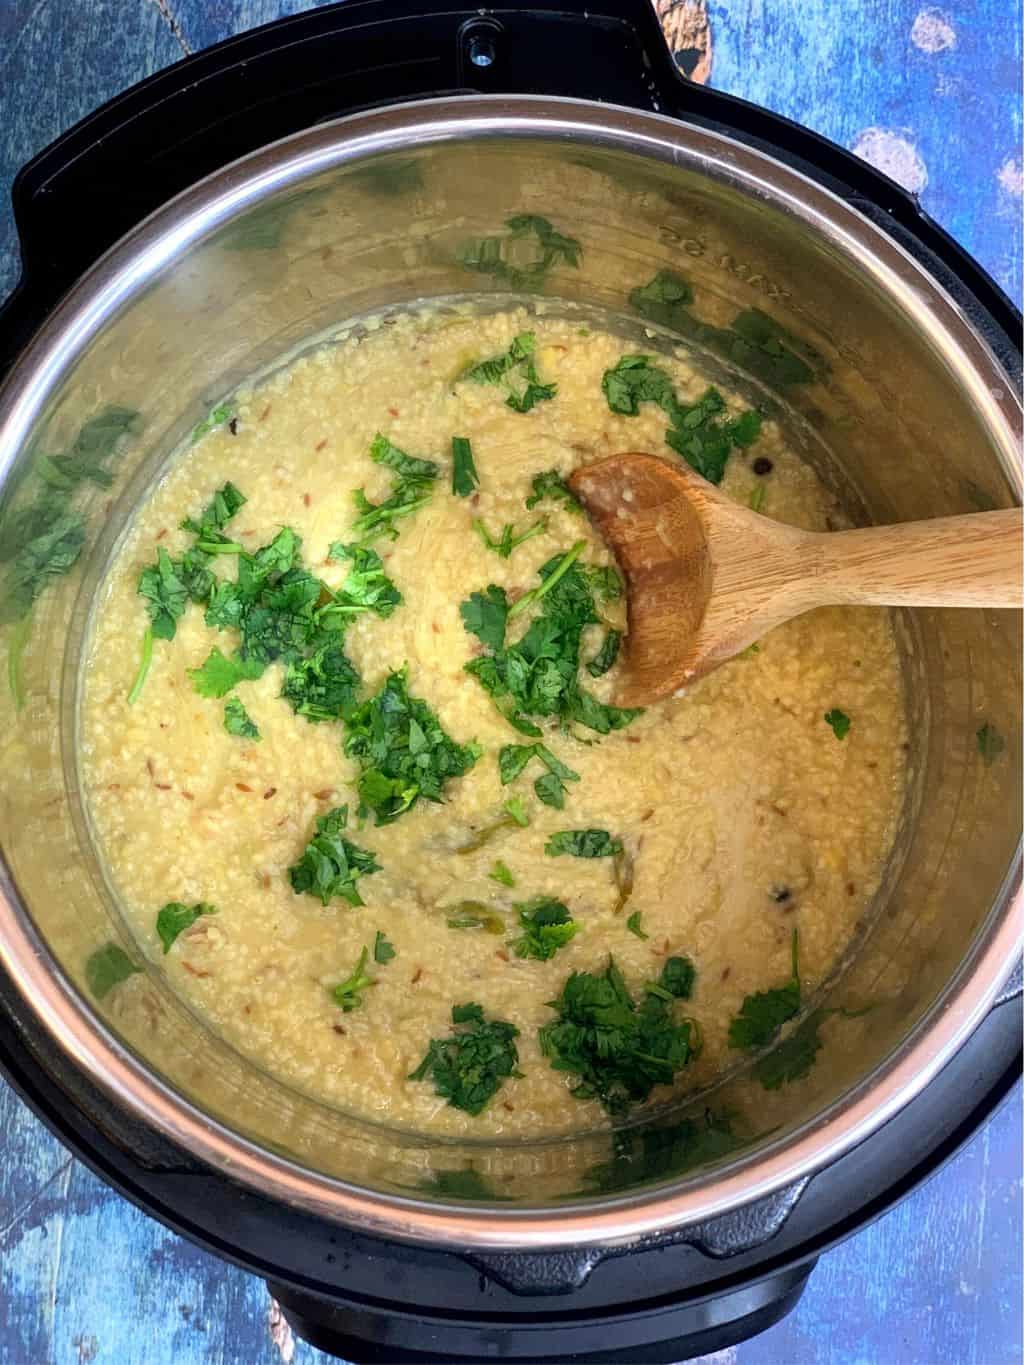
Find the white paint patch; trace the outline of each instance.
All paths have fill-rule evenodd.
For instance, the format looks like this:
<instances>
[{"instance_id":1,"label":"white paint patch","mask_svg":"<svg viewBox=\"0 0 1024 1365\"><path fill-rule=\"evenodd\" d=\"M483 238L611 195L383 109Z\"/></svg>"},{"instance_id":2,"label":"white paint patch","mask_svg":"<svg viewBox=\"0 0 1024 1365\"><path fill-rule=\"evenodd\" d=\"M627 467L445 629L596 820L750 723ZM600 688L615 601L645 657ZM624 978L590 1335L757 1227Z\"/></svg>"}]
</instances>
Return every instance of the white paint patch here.
<instances>
[{"instance_id":1,"label":"white paint patch","mask_svg":"<svg viewBox=\"0 0 1024 1365\"><path fill-rule=\"evenodd\" d=\"M1024 167L1019 159L1010 157L1006 160L1000 168L997 174L999 184L1003 191L1012 196L1019 198L1024 194Z\"/></svg>"},{"instance_id":2,"label":"white paint patch","mask_svg":"<svg viewBox=\"0 0 1024 1365\"><path fill-rule=\"evenodd\" d=\"M912 194L919 194L928 183L927 167L915 146L907 138L887 129L872 126L859 132L852 145L852 151Z\"/></svg>"},{"instance_id":3,"label":"white paint patch","mask_svg":"<svg viewBox=\"0 0 1024 1365\"><path fill-rule=\"evenodd\" d=\"M920 50L930 55L957 47L957 35L947 15L937 8L929 7L920 11L913 22L910 36L911 42Z\"/></svg>"},{"instance_id":4,"label":"white paint patch","mask_svg":"<svg viewBox=\"0 0 1024 1365\"><path fill-rule=\"evenodd\" d=\"M731 1347L723 1350L707 1354L692 1360L689 1365L737 1365L738 1356L736 1347Z\"/></svg>"},{"instance_id":5,"label":"white paint patch","mask_svg":"<svg viewBox=\"0 0 1024 1365\"><path fill-rule=\"evenodd\" d=\"M291 1365L295 1350L295 1341L292 1331L285 1318L279 1304L275 1299L271 1298L268 1309L268 1327L271 1340L278 1352L281 1360L285 1365Z\"/></svg>"}]
</instances>

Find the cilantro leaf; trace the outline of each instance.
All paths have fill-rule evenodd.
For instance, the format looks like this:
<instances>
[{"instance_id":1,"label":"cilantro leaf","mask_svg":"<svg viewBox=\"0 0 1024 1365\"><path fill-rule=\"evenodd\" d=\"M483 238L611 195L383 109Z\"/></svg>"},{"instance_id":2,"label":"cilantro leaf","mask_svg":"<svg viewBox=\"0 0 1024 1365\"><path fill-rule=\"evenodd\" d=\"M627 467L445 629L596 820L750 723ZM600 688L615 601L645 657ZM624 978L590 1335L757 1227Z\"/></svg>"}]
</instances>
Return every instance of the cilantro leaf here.
<instances>
[{"instance_id":1,"label":"cilantro leaf","mask_svg":"<svg viewBox=\"0 0 1024 1365\"><path fill-rule=\"evenodd\" d=\"M141 970L118 944L109 942L90 955L85 964L85 978L89 989L97 1000L102 1000L113 988Z\"/></svg>"},{"instance_id":2,"label":"cilantro leaf","mask_svg":"<svg viewBox=\"0 0 1024 1365\"><path fill-rule=\"evenodd\" d=\"M243 494L229 481L216 491L213 497L198 519L186 518L181 524L181 528L192 533L200 540L214 541L226 525L247 501Z\"/></svg>"},{"instance_id":3,"label":"cilantro leaf","mask_svg":"<svg viewBox=\"0 0 1024 1365\"><path fill-rule=\"evenodd\" d=\"M539 569L540 585L524 595L510 608L504 590L491 584L484 593L473 593L460 609L466 629L477 636L492 652L463 665L492 697L505 719L520 732L538 739L542 732L528 717L557 717L564 727L573 720L605 734L629 724L641 712L605 705L580 688L578 675L582 636L585 626L599 622L594 603L595 590L605 595L621 588L617 574L583 567L576 562L586 542L579 541L568 553L555 556ZM538 605L542 608L517 642L505 644L507 622L526 607ZM558 791L553 782L544 781L541 789L548 802Z\"/></svg>"},{"instance_id":4,"label":"cilantro leaf","mask_svg":"<svg viewBox=\"0 0 1024 1365\"><path fill-rule=\"evenodd\" d=\"M510 235L478 238L463 243L457 253L458 263L465 269L493 276L513 290L536 289L541 287L549 270L560 263L578 269L582 248L579 241L556 230L548 219L539 215L518 214L504 221ZM539 250L532 254L518 249L517 242L532 238Z\"/></svg>"},{"instance_id":5,"label":"cilantro leaf","mask_svg":"<svg viewBox=\"0 0 1024 1365\"><path fill-rule=\"evenodd\" d=\"M188 588L179 575L177 568L166 551L161 547L158 551L158 563L143 570L138 581L138 593L147 599L147 607L154 636L160 639L173 639L176 632L176 625L189 601Z\"/></svg>"},{"instance_id":6,"label":"cilantro leaf","mask_svg":"<svg viewBox=\"0 0 1024 1365\"><path fill-rule=\"evenodd\" d=\"M106 489L114 480L108 466L126 436L141 429L140 415L133 409L111 406L85 421L67 452L50 456L40 456L34 465L39 481L34 498L15 512L5 512L0 539L0 561L9 564L0 598L0 622L9 624L23 619L52 579L65 575L76 565L86 541L85 519L74 506L74 495L81 484L88 481Z\"/></svg>"},{"instance_id":7,"label":"cilantro leaf","mask_svg":"<svg viewBox=\"0 0 1024 1365\"><path fill-rule=\"evenodd\" d=\"M635 911L627 918L626 923L627 930L642 940L649 940L649 935L642 929L641 922L641 911Z\"/></svg>"},{"instance_id":8,"label":"cilantro leaf","mask_svg":"<svg viewBox=\"0 0 1024 1365\"><path fill-rule=\"evenodd\" d=\"M474 1116L482 1112L507 1078L520 1076L515 1038L519 1036L519 1030L509 1022L498 1020L486 1021L481 1005L470 1003L452 1008L453 1034L448 1038L432 1040L421 1063L408 1077L412 1080L431 1079L436 1093L450 1105Z\"/></svg>"},{"instance_id":9,"label":"cilantro leaf","mask_svg":"<svg viewBox=\"0 0 1024 1365\"><path fill-rule=\"evenodd\" d=\"M378 930L375 935L373 951L374 962L382 965L393 959L396 955L396 951L383 932Z\"/></svg>"},{"instance_id":10,"label":"cilantro leaf","mask_svg":"<svg viewBox=\"0 0 1024 1365\"><path fill-rule=\"evenodd\" d=\"M373 853L354 844L341 836L347 826L348 806L341 806L318 818L314 835L298 862L287 869L293 891L297 894L305 893L318 897L325 907L334 897L340 897L353 906L361 906L363 902L356 887L357 879L381 870Z\"/></svg>"},{"instance_id":11,"label":"cilantro leaf","mask_svg":"<svg viewBox=\"0 0 1024 1365\"><path fill-rule=\"evenodd\" d=\"M621 645L622 635L618 630L610 629L606 633L605 638L597 654L587 663L587 670L594 678L602 676L612 668L617 660Z\"/></svg>"},{"instance_id":12,"label":"cilantro leaf","mask_svg":"<svg viewBox=\"0 0 1024 1365\"><path fill-rule=\"evenodd\" d=\"M479 485L479 477L474 463L470 441L463 437L452 437L452 457L453 461L452 480L452 493L461 497L469 496Z\"/></svg>"},{"instance_id":13,"label":"cilantro leaf","mask_svg":"<svg viewBox=\"0 0 1024 1365\"><path fill-rule=\"evenodd\" d=\"M236 697L230 697L225 705L224 716L224 727L228 734L241 738L256 740L260 739L259 729L251 719L243 703Z\"/></svg>"},{"instance_id":14,"label":"cilantro leaf","mask_svg":"<svg viewBox=\"0 0 1024 1365\"><path fill-rule=\"evenodd\" d=\"M689 957L672 956L665 961L658 983L674 997L685 1000L690 998L696 975L695 967Z\"/></svg>"},{"instance_id":15,"label":"cilantro leaf","mask_svg":"<svg viewBox=\"0 0 1024 1365\"><path fill-rule=\"evenodd\" d=\"M598 1099L612 1115L624 1115L631 1103L644 1101L656 1084L670 1084L676 1072L687 1064L694 1052L691 1040L693 1021L684 1019L676 1023L671 1012L672 1001L648 992L639 1007L635 1004L614 961L610 959L603 975L574 972L566 979L560 996L550 1004L559 1017L538 1030L540 1048L555 1070L576 1073L578 1080L570 1092L580 1099Z\"/></svg>"},{"instance_id":16,"label":"cilantro leaf","mask_svg":"<svg viewBox=\"0 0 1024 1365\"><path fill-rule=\"evenodd\" d=\"M832 729L837 740L843 740L849 732L852 723L850 717L838 708L834 707L824 715L824 720Z\"/></svg>"},{"instance_id":17,"label":"cilantro leaf","mask_svg":"<svg viewBox=\"0 0 1024 1365\"><path fill-rule=\"evenodd\" d=\"M659 271L654 279L630 292L630 305L644 317L680 334L703 348L714 352L776 389L799 383L809 383L825 373L827 366L819 352L759 309L749 309L738 314L730 327L719 327L703 322L688 310L693 300L693 291L688 281L671 271Z\"/></svg>"},{"instance_id":18,"label":"cilantro leaf","mask_svg":"<svg viewBox=\"0 0 1024 1365\"><path fill-rule=\"evenodd\" d=\"M464 775L475 764L480 751L474 744L459 745L447 735L434 712L425 702L409 695L405 669L390 674L378 694L347 712L344 751L360 763L362 770L359 786L361 801L375 812L376 824L388 824L423 798L441 803L446 782Z\"/></svg>"},{"instance_id":19,"label":"cilantro leaf","mask_svg":"<svg viewBox=\"0 0 1024 1365\"><path fill-rule=\"evenodd\" d=\"M506 785L519 776L532 759L536 758L547 768L547 772L536 780L534 786L538 798L547 805L560 809L564 808L565 781L580 781L580 775L563 763L542 742L529 745L504 745L499 753L499 773L502 784Z\"/></svg>"},{"instance_id":20,"label":"cilantro leaf","mask_svg":"<svg viewBox=\"0 0 1024 1365\"><path fill-rule=\"evenodd\" d=\"M976 731L976 740L979 754L986 765L990 766L1000 755L1005 750L1006 742L999 730L991 722L987 721Z\"/></svg>"},{"instance_id":21,"label":"cilantro leaf","mask_svg":"<svg viewBox=\"0 0 1024 1365\"><path fill-rule=\"evenodd\" d=\"M620 840L611 836L603 829L585 829L559 832L552 835L545 844L545 853L550 856L558 856L566 854L580 858L589 859L616 855L622 852L622 844Z\"/></svg>"},{"instance_id":22,"label":"cilantro leaf","mask_svg":"<svg viewBox=\"0 0 1024 1365\"><path fill-rule=\"evenodd\" d=\"M385 572L381 558L372 548L356 544L348 545L338 541L330 546L328 558L334 561L352 560L352 568L332 600L318 611L318 623L322 625L337 619L342 629L353 616L369 610L384 619L390 617L403 600L401 593Z\"/></svg>"},{"instance_id":23,"label":"cilantro leaf","mask_svg":"<svg viewBox=\"0 0 1024 1365\"><path fill-rule=\"evenodd\" d=\"M725 408L724 400L715 388L708 388L700 399L691 404L680 403L671 380L665 371L652 363L652 357L640 354L622 356L615 367L606 371L602 380L602 388L611 411L626 416L638 416L641 403L652 402L662 408L671 422L664 440L699 473L713 483L721 482L732 447L750 445L760 433L760 416L751 410L736 419L718 421Z\"/></svg>"},{"instance_id":24,"label":"cilantro leaf","mask_svg":"<svg viewBox=\"0 0 1024 1365\"><path fill-rule=\"evenodd\" d=\"M487 875L491 879L507 887L512 888L516 885L514 876L510 869L502 860L497 859L492 868Z\"/></svg>"},{"instance_id":25,"label":"cilantro leaf","mask_svg":"<svg viewBox=\"0 0 1024 1365\"><path fill-rule=\"evenodd\" d=\"M496 652L501 650L504 640L509 606L505 590L491 583L483 593L473 592L467 600L460 605L460 613L466 630L478 637L484 645Z\"/></svg>"},{"instance_id":26,"label":"cilantro leaf","mask_svg":"<svg viewBox=\"0 0 1024 1365\"><path fill-rule=\"evenodd\" d=\"M798 934L794 928L792 939L792 977L781 987L748 995L742 1003L740 1012L731 1022L728 1035L730 1047L751 1050L765 1046L774 1038L783 1024L798 1013L801 1002L801 990L798 967Z\"/></svg>"},{"instance_id":27,"label":"cilantro leaf","mask_svg":"<svg viewBox=\"0 0 1024 1365\"><path fill-rule=\"evenodd\" d=\"M546 499L564 504L568 509L583 514L583 508L562 477L555 469L536 474L532 481L532 494L525 499L525 507L530 510Z\"/></svg>"},{"instance_id":28,"label":"cilantro leaf","mask_svg":"<svg viewBox=\"0 0 1024 1365\"><path fill-rule=\"evenodd\" d=\"M493 538L480 518L473 521L474 529L480 537L486 548L496 553L503 559L508 559L516 548L547 529L547 522L545 518L541 518L523 532L516 534L513 522L504 524L499 539Z\"/></svg>"},{"instance_id":29,"label":"cilantro leaf","mask_svg":"<svg viewBox=\"0 0 1024 1365\"><path fill-rule=\"evenodd\" d=\"M819 1029L831 1011L819 1009L808 1015L793 1032L756 1063L754 1073L765 1089L773 1090L807 1075L813 1066L818 1052L823 1045Z\"/></svg>"},{"instance_id":30,"label":"cilantro leaf","mask_svg":"<svg viewBox=\"0 0 1024 1365\"><path fill-rule=\"evenodd\" d=\"M192 679L194 688L199 695L210 698L219 698L224 696L241 681L252 680L260 677L265 667L260 663L225 657L221 651L214 647L201 667L188 670L188 676Z\"/></svg>"},{"instance_id":31,"label":"cilantro leaf","mask_svg":"<svg viewBox=\"0 0 1024 1365\"><path fill-rule=\"evenodd\" d=\"M294 711L312 723L342 719L355 702L361 679L354 666L339 644L330 641L308 657L288 663L283 681L281 695L292 707Z\"/></svg>"},{"instance_id":32,"label":"cilantro leaf","mask_svg":"<svg viewBox=\"0 0 1024 1365\"><path fill-rule=\"evenodd\" d=\"M530 823L523 798L519 796L513 796L505 802L503 808L507 813L510 819L518 826L522 828L528 827Z\"/></svg>"},{"instance_id":33,"label":"cilantro leaf","mask_svg":"<svg viewBox=\"0 0 1024 1365\"><path fill-rule=\"evenodd\" d=\"M430 500L433 484L440 472L440 468L435 462L407 455L378 432L371 446L370 455L372 460L393 470L397 476L393 482L391 495L380 504L371 503L360 488L353 495L360 515L354 524L354 531L365 539L372 539L379 535L386 535L393 539L399 534L394 522L413 513Z\"/></svg>"},{"instance_id":34,"label":"cilantro leaf","mask_svg":"<svg viewBox=\"0 0 1024 1365\"><path fill-rule=\"evenodd\" d=\"M356 966L348 978L331 988L329 993L333 1001L345 1012L350 1012L362 1005L362 991L377 985L376 980L365 974L365 968L369 953L364 945Z\"/></svg>"},{"instance_id":35,"label":"cilantro leaf","mask_svg":"<svg viewBox=\"0 0 1024 1365\"><path fill-rule=\"evenodd\" d=\"M156 921L156 930L163 946L163 954L167 954L175 941L182 932L191 927L200 916L218 914L217 908L208 903L202 902L189 906L179 902L169 902L162 907L158 913Z\"/></svg>"},{"instance_id":36,"label":"cilantro leaf","mask_svg":"<svg viewBox=\"0 0 1024 1365\"><path fill-rule=\"evenodd\" d=\"M191 436L191 443L195 444L203 437L219 427L224 425L230 421L236 411L234 403L229 402L220 404L211 409L207 417L203 419L193 428Z\"/></svg>"},{"instance_id":37,"label":"cilantro leaf","mask_svg":"<svg viewBox=\"0 0 1024 1365\"><path fill-rule=\"evenodd\" d=\"M577 934L580 925L572 919L566 906L560 901L545 897L536 897L529 901L515 906L519 914L519 922L525 932L510 944L517 957L548 960Z\"/></svg>"},{"instance_id":38,"label":"cilantro leaf","mask_svg":"<svg viewBox=\"0 0 1024 1365\"><path fill-rule=\"evenodd\" d=\"M528 413L538 402L549 400L556 396L557 384L541 384L533 357L535 349L535 333L528 332L517 335L506 353L480 362L470 367L460 376L460 380L499 386L506 390L506 405L520 413Z\"/></svg>"}]
</instances>

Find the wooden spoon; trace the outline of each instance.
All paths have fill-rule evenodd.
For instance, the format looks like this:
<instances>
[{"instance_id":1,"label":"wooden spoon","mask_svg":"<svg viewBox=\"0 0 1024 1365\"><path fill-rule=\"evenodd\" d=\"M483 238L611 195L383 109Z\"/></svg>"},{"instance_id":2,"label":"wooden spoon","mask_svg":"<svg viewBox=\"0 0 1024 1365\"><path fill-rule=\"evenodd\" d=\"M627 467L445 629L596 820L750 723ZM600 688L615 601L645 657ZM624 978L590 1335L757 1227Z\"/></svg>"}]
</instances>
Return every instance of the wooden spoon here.
<instances>
[{"instance_id":1,"label":"wooden spoon","mask_svg":"<svg viewBox=\"0 0 1024 1365\"><path fill-rule=\"evenodd\" d=\"M615 701L624 706L644 705L671 695L731 658L779 624L810 609L826 605L1022 607L1022 511L1013 509L835 533L811 533L778 523L732 501L683 462L670 462L639 451L612 456L576 470L567 481L616 557L626 579L629 622L624 670Z\"/></svg>"}]
</instances>

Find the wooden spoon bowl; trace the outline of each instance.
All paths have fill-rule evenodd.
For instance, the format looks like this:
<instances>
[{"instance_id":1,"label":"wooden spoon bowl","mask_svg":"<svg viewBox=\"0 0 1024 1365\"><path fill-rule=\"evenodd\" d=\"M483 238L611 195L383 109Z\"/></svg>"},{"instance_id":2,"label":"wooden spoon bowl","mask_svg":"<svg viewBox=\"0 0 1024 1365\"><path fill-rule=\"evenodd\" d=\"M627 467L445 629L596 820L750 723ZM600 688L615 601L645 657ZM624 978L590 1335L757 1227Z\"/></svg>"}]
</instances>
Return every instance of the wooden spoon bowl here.
<instances>
[{"instance_id":1,"label":"wooden spoon bowl","mask_svg":"<svg viewBox=\"0 0 1024 1365\"><path fill-rule=\"evenodd\" d=\"M1020 608L1024 603L1021 511L1013 509L836 533L812 533L789 527L735 503L681 461L670 462L643 452L626 452L579 468L567 480L617 559L627 584L628 626L625 661L615 702L624 706L644 705L668 697L728 660L786 620L822 605L956 606Z\"/></svg>"}]
</instances>

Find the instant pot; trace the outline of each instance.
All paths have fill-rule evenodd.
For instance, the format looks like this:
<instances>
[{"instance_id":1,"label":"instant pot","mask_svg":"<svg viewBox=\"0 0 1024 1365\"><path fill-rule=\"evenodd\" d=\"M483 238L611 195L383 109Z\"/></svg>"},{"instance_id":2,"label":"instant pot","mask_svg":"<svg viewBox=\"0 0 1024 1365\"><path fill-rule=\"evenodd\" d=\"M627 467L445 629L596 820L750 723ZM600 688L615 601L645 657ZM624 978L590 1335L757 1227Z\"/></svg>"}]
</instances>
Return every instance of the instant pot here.
<instances>
[{"instance_id":1,"label":"instant pot","mask_svg":"<svg viewBox=\"0 0 1024 1365\"><path fill-rule=\"evenodd\" d=\"M915 610L899 617L911 734L909 794L878 902L853 951L813 1003L850 1009L828 1066L769 1091L749 1072L614 1131L509 1145L433 1140L333 1111L254 1067L189 1012L132 944L102 875L81 801L74 743L80 658L90 602L126 518L192 427L239 382L348 320L409 306L500 303L507 281L466 269L465 242L493 235L512 214L544 215L583 243L582 259L528 298L530 307L605 319L653 347L684 342L776 416L860 522L892 522L1020 504L1020 319L996 286L898 187L837 147L760 108L690 84L677 72L647 0L444 6L352 0L236 38L157 74L78 125L21 171L13 192L25 274L0 315L1 644L7 659L0 781L0 1064L23 1098L80 1159L146 1211L204 1247L265 1278L295 1330L318 1346L357 1361L672 1361L724 1347L765 1328L794 1306L819 1254L887 1209L956 1150L1010 1090L1020 1072L1020 617L1012 612ZM25 597L24 536L59 451L78 451L94 415L134 413L100 478L80 463L73 494L85 541ZM128 1011L124 986L100 992L85 964L112 946L138 966ZM639 288L662 270L686 285L652 305Z\"/></svg>"}]
</instances>

